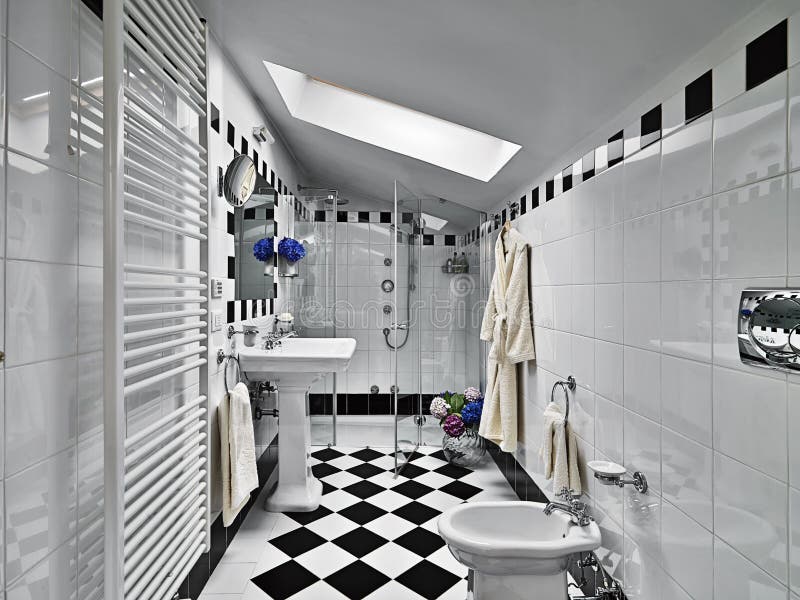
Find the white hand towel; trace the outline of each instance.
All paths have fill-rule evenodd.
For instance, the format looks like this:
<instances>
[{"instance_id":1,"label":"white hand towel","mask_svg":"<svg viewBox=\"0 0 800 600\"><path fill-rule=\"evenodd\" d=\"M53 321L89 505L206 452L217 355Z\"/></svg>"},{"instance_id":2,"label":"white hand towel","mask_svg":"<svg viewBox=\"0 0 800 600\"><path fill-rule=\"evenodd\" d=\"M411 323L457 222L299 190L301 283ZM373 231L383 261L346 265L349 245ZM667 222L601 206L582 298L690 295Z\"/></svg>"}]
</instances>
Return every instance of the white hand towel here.
<instances>
[{"instance_id":1,"label":"white hand towel","mask_svg":"<svg viewBox=\"0 0 800 600\"><path fill-rule=\"evenodd\" d=\"M223 491L223 526L228 527L249 500L251 490L258 488L258 477L255 453L254 433L249 393L246 385L240 382L225 396L218 409L218 417L220 430L221 464Z\"/></svg>"},{"instance_id":2,"label":"white hand towel","mask_svg":"<svg viewBox=\"0 0 800 600\"><path fill-rule=\"evenodd\" d=\"M577 459L577 442L569 424L565 422L563 411L558 404L551 402L544 411L544 429L540 456L544 462L545 474L546 479L553 479L554 492L558 493L565 486L576 494L582 494L582 488Z\"/></svg>"}]
</instances>

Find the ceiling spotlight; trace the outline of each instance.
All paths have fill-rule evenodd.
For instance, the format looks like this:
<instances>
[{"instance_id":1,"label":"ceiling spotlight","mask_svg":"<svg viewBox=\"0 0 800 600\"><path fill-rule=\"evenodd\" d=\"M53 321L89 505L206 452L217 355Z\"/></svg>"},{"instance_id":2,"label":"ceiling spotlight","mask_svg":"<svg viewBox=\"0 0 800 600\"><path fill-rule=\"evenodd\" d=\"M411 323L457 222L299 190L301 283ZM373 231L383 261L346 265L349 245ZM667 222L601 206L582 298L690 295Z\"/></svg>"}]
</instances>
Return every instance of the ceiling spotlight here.
<instances>
[{"instance_id":1,"label":"ceiling spotlight","mask_svg":"<svg viewBox=\"0 0 800 600\"><path fill-rule=\"evenodd\" d=\"M252 133L255 138L261 143L267 143L272 144L276 141L272 135L266 127L267 126L262 125L262 126L253 127Z\"/></svg>"}]
</instances>

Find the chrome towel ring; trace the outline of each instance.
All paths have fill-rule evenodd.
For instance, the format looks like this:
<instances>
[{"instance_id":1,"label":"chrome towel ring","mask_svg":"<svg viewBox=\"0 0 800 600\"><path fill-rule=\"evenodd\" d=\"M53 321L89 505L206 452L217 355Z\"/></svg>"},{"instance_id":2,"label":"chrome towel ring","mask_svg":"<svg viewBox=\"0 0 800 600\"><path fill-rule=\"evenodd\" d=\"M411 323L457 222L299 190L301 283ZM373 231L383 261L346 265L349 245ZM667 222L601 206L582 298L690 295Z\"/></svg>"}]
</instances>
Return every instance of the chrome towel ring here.
<instances>
[{"instance_id":1,"label":"chrome towel ring","mask_svg":"<svg viewBox=\"0 0 800 600\"><path fill-rule=\"evenodd\" d=\"M225 365L223 371L223 377L226 394L230 392L230 389L228 385L228 369L230 361L232 360L236 363L237 375L233 388L240 382L247 383L246 379L242 373L240 364L237 356L232 354L227 356L221 348L217 354L217 364L221 364L225 361Z\"/></svg>"},{"instance_id":2,"label":"chrome towel ring","mask_svg":"<svg viewBox=\"0 0 800 600\"><path fill-rule=\"evenodd\" d=\"M560 386L564 393L565 403L565 415L564 419L565 423L568 422L570 408L569 399L569 391L574 391L576 388L576 381L574 377L570 375L566 381L560 380L555 383L551 391L551 402L555 402L555 389Z\"/></svg>"}]
</instances>

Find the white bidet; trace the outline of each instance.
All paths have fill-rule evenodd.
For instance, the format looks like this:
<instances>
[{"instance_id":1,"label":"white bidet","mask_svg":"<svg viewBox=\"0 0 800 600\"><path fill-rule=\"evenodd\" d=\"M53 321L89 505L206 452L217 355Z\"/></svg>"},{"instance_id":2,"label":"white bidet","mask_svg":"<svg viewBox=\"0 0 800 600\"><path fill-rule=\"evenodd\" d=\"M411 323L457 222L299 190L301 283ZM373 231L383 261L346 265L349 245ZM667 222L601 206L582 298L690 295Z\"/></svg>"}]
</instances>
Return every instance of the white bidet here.
<instances>
[{"instance_id":1,"label":"white bidet","mask_svg":"<svg viewBox=\"0 0 800 600\"><path fill-rule=\"evenodd\" d=\"M474 572L474 600L529 600L536 598L559 600L568 598L566 572L571 556L576 553L592 551L600 547L601 535L598 526L593 521L584 527L574 524L568 515L558 512L546 516L544 510L546 504L520 501L468 502L444 512L438 522L439 532L456 559Z\"/></svg>"}]
</instances>

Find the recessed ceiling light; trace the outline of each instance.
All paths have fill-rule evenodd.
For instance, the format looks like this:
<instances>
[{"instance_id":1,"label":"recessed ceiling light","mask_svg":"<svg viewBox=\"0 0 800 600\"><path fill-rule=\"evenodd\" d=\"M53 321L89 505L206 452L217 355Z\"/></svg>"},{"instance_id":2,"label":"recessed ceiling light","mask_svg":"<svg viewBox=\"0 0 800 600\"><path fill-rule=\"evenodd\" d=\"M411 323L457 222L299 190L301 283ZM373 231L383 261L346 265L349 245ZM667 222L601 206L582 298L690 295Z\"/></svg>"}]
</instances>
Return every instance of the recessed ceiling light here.
<instances>
[{"instance_id":1,"label":"recessed ceiling light","mask_svg":"<svg viewBox=\"0 0 800 600\"><path fill-rule=\"evenodd\" d=\"M484 182L490 181L520 149L520 145L390 102L272 63L264 61L264 65L277 87L290 114L296 118L354 139L393 151Z\"/></svg>"}]
</instances>

